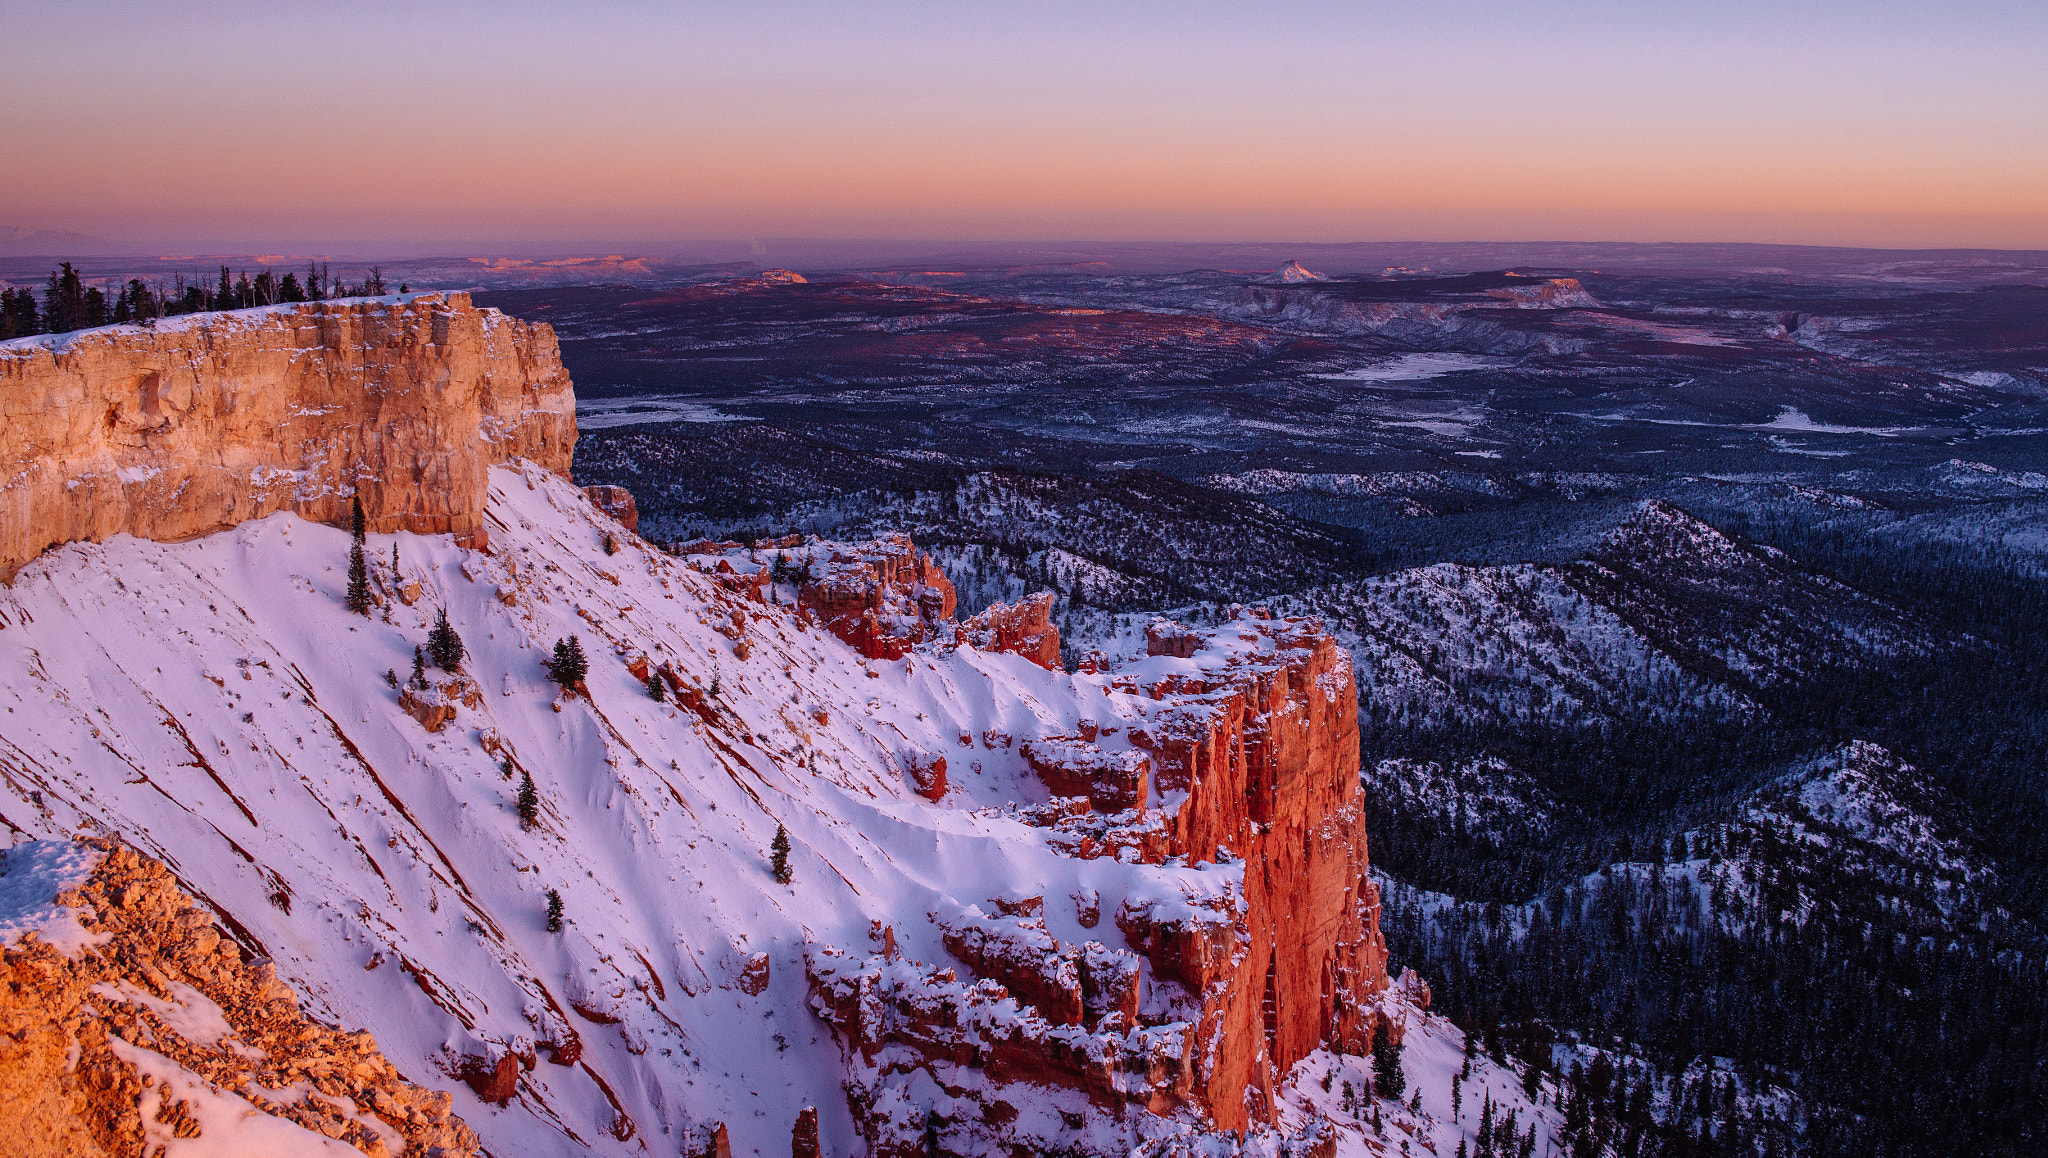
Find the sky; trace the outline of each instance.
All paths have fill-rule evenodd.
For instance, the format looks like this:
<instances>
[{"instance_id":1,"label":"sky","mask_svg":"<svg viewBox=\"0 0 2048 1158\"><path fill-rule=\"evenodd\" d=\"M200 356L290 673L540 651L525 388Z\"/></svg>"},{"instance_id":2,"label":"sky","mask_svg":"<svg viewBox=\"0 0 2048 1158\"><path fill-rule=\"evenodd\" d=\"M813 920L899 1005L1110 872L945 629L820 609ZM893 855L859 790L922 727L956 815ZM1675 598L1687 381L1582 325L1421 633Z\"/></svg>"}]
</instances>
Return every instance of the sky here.
<instances>
[{"instance_id":1,"label":"sky","mask_svg":"<svg viewBox=\"0 0 2048 1158\"><path fill-rule=\"evenodd\" d=\"M1405 0L1401 3L700 3L117 3L0 1L0 226L78 231L147 250L570 253L755 237L1186 241L1603 240L2048 249L2048 0L2014 3Z\"/></svg>"}]
</instances>

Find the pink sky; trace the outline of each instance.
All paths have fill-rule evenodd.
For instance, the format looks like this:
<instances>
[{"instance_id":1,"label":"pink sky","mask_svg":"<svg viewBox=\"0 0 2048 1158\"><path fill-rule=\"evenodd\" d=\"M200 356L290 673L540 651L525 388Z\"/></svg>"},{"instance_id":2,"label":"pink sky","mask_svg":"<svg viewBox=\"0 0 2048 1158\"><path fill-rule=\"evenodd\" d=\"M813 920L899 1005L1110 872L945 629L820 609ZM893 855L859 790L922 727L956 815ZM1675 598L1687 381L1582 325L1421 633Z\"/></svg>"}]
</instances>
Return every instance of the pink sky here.
<instances>
[{"instance_id":1,"label":"pink sky","mask_svg":"<svg viewBox=\"0 0 2048 1158\"><path fill-rule=\"evenodd\" d=\"M1453 1L1421 4L843 4L323 5L7 3L0 15L1 225L76 230L151 248L580 249L752 236L1321 241L1424 239L1742 240L1856 245L2048 248L2048 4L1537 4Z\"/></svg>"}]
</instances>

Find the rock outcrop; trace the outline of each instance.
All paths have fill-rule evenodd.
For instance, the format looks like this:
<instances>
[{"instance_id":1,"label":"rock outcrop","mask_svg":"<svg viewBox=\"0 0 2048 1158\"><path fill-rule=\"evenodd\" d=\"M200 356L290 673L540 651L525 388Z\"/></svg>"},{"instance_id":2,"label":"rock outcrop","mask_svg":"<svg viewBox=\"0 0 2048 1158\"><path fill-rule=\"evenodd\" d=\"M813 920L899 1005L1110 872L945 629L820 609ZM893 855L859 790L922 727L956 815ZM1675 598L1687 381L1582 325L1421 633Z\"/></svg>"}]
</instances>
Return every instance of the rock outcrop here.
<instances>
[{"instance_id":1,"label":"rock outcrop","mask_svg":"<svg viewBox=\"0 0 2048 1158\"><path fill-rule=\"evenodd\" d=\"M1325 1043L1356 1055L1401 1032L1380 1010L1388 982L1377 891L1368 878L1366 835L1359 795L1357 697L1349 656L1317 622L1238 608L1231 620L1207 632L1160 620L1147 631L1147 654L1105 674L1114 690L1139 698L1136 716L1079 720L1071 733L1026 739L1020 753L1057 797L1003 814L1050 830L1046 843L1070 856L1195 867L1214 875L1210 887L1129 893L1113 915L1128 948L1060 943L1042 920L1044 897L992 902L998 917L975 905L930 914L949 953L976 976L883 954L858 961L821 946L808 959L814 1006L864 1061L848 1093L870 1148L878 1155L925 1153L930 1135L968 1151L991 1141L990 1125L1015 1127L1018 1082L1071 1093L1071 1122L1127 1107L1156 1115L1189 1108L1212 1129L1272 1131L1278 1082L1295 1063ZM922 1070L955 1099L953 1114L906 1117L906 1078ZM1099 896L1075 894L1076 919L1092 930L1103 916ZM950 1081L965 1066L980 1071L977 1080Z\"/></svg>"},{"instance_id":2,"label":"rock outcrop","mask_svg":"<svg viewBox=\"0 0 2048 1158\"><path fill-rule=\"evenodd\" d=\"M621 523L628 531L638 532L639 520L636 501L630 491L623 487L614 485L594 485L584 487L583 492L597 509Z\"/></svg>"},{"instance_id":3,"label":"rock outcrop","mask_svg":"<svg viewBox=\"0 0 2048 1158\"><path fill-rule=\"evenodd\" d=\"M811 577L800 586L799 607L816 617L834 634L870 659L895 659L935 635L953 619L957 598L952 584L926 553L915 548L907 536L898 535L835 552L811 566Z\"/></svg>"},{"instance_id":4,"label":"rock outcrop","mask_svg":"<svg viewBox=\"0 0 2048 1158\"><path fill-rule=\"evenodd\" d=\"M462 1158L479 1153L477 1135L450 1111L451 1095L410 1085L384 1057L370 1034L329 1028L307 1017L268 961L252 957L187 897L162 865L112 840L30 842L0 854L0 1079L10 1136L0 1149L23 1158L154 1154L184 1138L218 1152L316 1153L333 1140L376 1158L426 1154Z\"/></svg>"},{"instance_id":5,"label":"rock outcrop","mask_svg":"<svg viewBox=\"0 0 2048 1158\"><path fill-rule=\"evenodd\" d=\"M1059 670L1061 662L1061 643L1059 630L1049 621L1054 599L1052 593L1042 592L1024 598L1014 605L997 603L960 624L960 640L982 650L1001 651L1021 655L1049 670Z\"/></svg>"},{"instance_id":6,"label":"rock outcrop","mask_svg":"<svg viewBox=\"0 0 2048 1158\"><path fill-rule=\"evenodd\" d=\"M1061 637L1051 618L1054 596L1038 592L1011 605L999 603L964 621L955 623L957 596L949 577L908 536L899 534L863 543L828 543L795 535L750 543L703 540L678 545L678 553L697 558L723 582L758 602L768 601L762 593L771 583L794 583L798 608L868 659L898 659L923 644L960 645L1020 655L1049 670L1061 670Z\"/></svg>"},{"instance_id":7,"label":"rock outcrop","mask_svg":"<svg viewBox=\"0 0 2048 1158\"><path fill-rule=\"evenodd\" d=\"M1363 1053L1383 1027L1369 1014L1369 1000L1387 985L1385 945L1378 928L1378 893L1368 879L1365 817L1358 798L1359 743L1356 688L1349 656L1315 619L1275 619L1265 611L1242 609L1206 637L1177 624L1157 622L1147 630L1148 657L1116 674L1116 683L1154 698L1160 707L1130 729L1131 750L1144 753L1167 832L1166 853L1196 864L1240 859L1245 867L1241 914L1201 913L1180 904L1127 906L1116 917L1133 944L1151 956L1155 970L1181 979L1201 1005L1199 1091L1219 1127L1234 1128L1269 1117L1276 1082L1296 1061L1327 1041ZM1120 805L1130 794L1117 761L1097 761L1110 772L1111 799ZM1091 756L1077 739L1077 760Z\"/></svg>"},{"instance_id":8,"label":"rock outcrop","mask_svg":"<svg viewBox=\"0 0 2048 1158\"><path fill-rule=\"evenodd\" d=\"M463 293L429 293L189 315L145 327L129 325L0 342L0 527L0 581L53 544L127 534L158 540L185 540L284 509L329 524L347 519L352 496L361 495L371 532L451 533L476 545L488 542L483 516L487 467L524 456L566 475L576 437L572 389L551 328L475 307Z\"/></svg>"}]
</instances>

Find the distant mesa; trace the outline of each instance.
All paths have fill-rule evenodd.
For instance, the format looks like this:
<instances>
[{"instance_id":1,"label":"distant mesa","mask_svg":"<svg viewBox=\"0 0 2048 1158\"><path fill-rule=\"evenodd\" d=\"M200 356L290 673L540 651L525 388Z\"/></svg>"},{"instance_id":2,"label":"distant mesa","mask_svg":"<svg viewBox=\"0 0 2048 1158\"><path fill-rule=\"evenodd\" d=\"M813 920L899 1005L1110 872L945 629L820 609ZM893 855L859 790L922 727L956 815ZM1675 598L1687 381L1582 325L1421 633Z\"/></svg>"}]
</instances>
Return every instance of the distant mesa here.
<instances>
[{"instance_id":1,"label":"distant mesa","mask_svg":"<svg viewBox=\"0 0 2048 1158\"><path fill-rule=\"evenodd\" d=\"M112 247L107 241L87 234L72 231L42 229L0 225L0 257L12 257L60 254L72 255L109 252Z\"/></svg>"},{"instance_id":2,"label":"distant mesa","mask_svg":"<svg viewBox=\"0 0 2048 1158\"><path fill-rule=\"evenodd\" d=\"M807 284L808 279L793 271L785 269L766 269L759 274L756 280L773 284Z\"/></svg>"},{"instance_id":3,"label":"distant mesa","mask_svg":"<svg viewBox=\"0 0 2048 1158\"><path fill-rule=\"evenodd\" d=\"M1278 272L1278 279L1283 282L1291 283L1329 280L1327 276L1307 269L1297 261L1289 260Z\"/></svg>"}]
</instances>

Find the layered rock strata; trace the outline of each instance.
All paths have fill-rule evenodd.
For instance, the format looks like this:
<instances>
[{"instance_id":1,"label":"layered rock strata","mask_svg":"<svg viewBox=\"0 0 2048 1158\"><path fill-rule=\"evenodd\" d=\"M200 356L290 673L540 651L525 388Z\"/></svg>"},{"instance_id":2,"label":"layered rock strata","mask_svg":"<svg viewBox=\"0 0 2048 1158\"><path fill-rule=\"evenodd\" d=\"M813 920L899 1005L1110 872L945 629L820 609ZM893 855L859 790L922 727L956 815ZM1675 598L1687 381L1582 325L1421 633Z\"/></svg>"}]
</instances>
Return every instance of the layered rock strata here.
<instances>
[{"instance_id":1,"label":"layered rock strata","mask_svg":"<svg viewBox=\"0 0 2048 1158\"><path fill-rule=\"evenodd\" d=\"M1007 809L1004 814L1049 829L1048 844L1068 855L1198 868L1210 880L1201 887L1129 894L1107 915L1095 895L1071 897L1079 924L1092 930L1110 914L1116 932L1082 944L1063 943L1046 928L1041 897L931 913L948 952L970 972L896 958L891 937L881 953L858 959L821 946L808 956L814 1007L862 1060L848 1094L876 1155L923 1153L932 1139L970 1153L1046 1128L1020 1121L1020 1084L1065 1093L1069 1126L1141 1110L1161 1118L1185 1108L1216 1130L1270 1129L1279 1081L1298 1060L1324 1044L1358 1054L1400 1031L1379 1009L1389 980L1359 796L1356 690L1348 655L1316 622L1237 608L1232 620L1207 633L1161 620L1148 631L1147 653L1106 674L1137 710L1076 723L1072 733L1024 739L1020 754L1057 795L1048 805ZM906 1118L917 1075L928 1075L966 1112Z\"/></svg>"},{"instance_id":2,"label":"layered rock strata","mask_svg":"<svg viewBox=\"0 0 2048 1158\"><path fill-rule=\"evenodd\" d=\"M267 960L253 958L185 895L161 864L111 840L29 842L0 854L0 927L7 932L0 968L0 1105L7 1108L9 1138L0 1150L25 1157L156 1154L187 1141L192 1151L313 1153L336 1141L374 1158L421 1155L461 1158L478 1154L477 1135L450 1111L451 1096L406 1083L368 1033L334 1029L308 1018Z\"/></svg>"},{"instance_id":3,"label":"layered rock strata","mask_svg":"<svg viewBox=\"0 0 2048 1158\"><path fill-rule=\"evenodd\" d=\"M1354 1054L1369 1051L1377 1034L1395 1031L1372 1014L1371 999L1388 985L1377 888L1368 880L1366 823L1360 792L1357 692L1349 656L1315 619L1275 619L1263 610L1241 610L1192 650L1179 643L1191 633L1169 624L1148 632L1148 658L1117 673L1117 683L1155 698L1160 708L1131 730L1130 742L1150 755L1156 795L1168 829L1168 854L1198 864L1240 859L1244 865L1243 913L1226 935L1209 914L1182 914L1177 906L1124 906L1116 922L1161 972L1178 978L1201 1000L1202 1096L1220 1127L1270 1119L1277 1080L1303 1056L1327 1042Z\"/></svg>"},{"instance_id":4,"label":"layered rock strata","mask_svg":"<svg viewBox=\"0 0 2048 1158\"><path fill-rule=\"evenodd\" d=\"M0 343L0 502L0 581L53 544L128 534L156 540L185 540L284 509L329 524L347 519L352 496L361 495L370 530L452 534L477 545L488 541L483 515L487 467L525 457L566 475L576 437L572 389L551 328L475 307L463 293L429 293L189 315L145 327L128 325Z\"/></svg>"}]
</instances>

